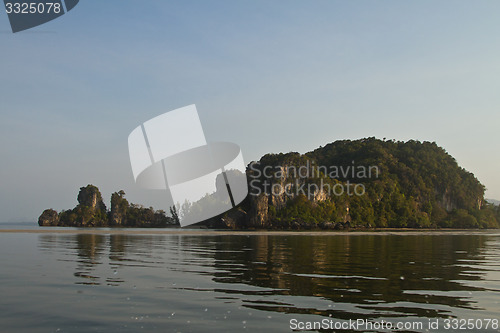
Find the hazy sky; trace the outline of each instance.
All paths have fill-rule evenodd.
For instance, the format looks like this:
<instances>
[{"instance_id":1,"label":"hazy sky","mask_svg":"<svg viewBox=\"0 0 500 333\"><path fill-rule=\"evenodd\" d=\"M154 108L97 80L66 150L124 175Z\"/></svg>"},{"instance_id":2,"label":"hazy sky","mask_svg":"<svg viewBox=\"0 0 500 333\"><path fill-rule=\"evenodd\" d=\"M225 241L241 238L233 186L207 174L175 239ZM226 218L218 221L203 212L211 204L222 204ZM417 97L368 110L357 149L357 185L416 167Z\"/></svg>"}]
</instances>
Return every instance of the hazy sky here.
<instances>
[{"instance_id":1,"label":"hazy sky","mask_svg":"<svg viewBox=\"0 0 500 333\"><path fill-rule=\"evenodd\" d=\"M196 103L208 141L230 141L241 145L246 163L268 152L308 151L339 139L354 139L371 136L400 140L413 139L435 141L457 159L459 164L475 174L487 188L487 197L500 199L500 188L498 143L500 138L500 1L334 1L180 0L176 1L82 0L71 12L53 21L25 32L12 34L5 11L0 13L0 221L34 221L45 208L66 209L74 207L79 187L92 183L100 188L107 203L112 192L124 188L130 201L165 209L164 193L138 189L134 183L128 155L127 136L137 125L164 112Z\"/></svg>"}]
</instances>

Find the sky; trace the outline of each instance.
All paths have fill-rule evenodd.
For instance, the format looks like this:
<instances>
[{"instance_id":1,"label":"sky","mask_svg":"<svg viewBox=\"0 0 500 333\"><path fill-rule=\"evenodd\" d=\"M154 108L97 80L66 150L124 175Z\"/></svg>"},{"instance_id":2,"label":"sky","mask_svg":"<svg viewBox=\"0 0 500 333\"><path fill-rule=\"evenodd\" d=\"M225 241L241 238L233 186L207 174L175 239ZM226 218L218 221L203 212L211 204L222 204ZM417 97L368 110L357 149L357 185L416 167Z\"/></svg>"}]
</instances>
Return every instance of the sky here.
<instances>
[{"instance_id":1,"label":"sky","mask_svg":"<svg viewBox=\"0 0 500 333\"><path fill-rule=\"evenodd\" d=\"M82 0L72 11L39 27L13 34L5 11L0 15L0 222L35 221L45 208L68 209L75 207L78 189L88 184L99 186L108 207L110 194L123 188L129 201L161 209L168 207L167 196L162 192L140 189L134 182L128 154L127 140L129 133L141 123L165 112L196 103L207 141L233 141L240 145L246 164L270 152L306 152L336 140L370 137L404 140L434 141L455 157L459 165L471 172L487 187L486 198L500 199L500 156L498 152L500 113L500 1L379 1L289 0L275 1L245 0L154 1L122 0Z\"/></svg>"}]
</instances>

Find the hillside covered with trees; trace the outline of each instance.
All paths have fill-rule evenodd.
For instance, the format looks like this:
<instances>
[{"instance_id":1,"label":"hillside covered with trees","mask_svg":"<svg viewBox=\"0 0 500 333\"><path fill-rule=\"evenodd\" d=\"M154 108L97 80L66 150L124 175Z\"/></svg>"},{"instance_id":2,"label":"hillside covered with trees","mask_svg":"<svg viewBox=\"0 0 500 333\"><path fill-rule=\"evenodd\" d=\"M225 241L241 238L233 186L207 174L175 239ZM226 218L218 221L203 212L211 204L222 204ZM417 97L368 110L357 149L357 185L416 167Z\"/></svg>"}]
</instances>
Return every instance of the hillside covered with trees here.
<instances>
[{"instance_id":1,"label":"hillside covered with trees","mask_svg":"<svg viewBox=\"0 0 500 333\"><path fill-rule=\"evenodd\" d=\"M247 173L251 195L239 209L239 213L229 212L223 219L229 227L246 228L294 229L359 227L396 228L498 228L500 219L499 208L487 203L484 198L485 188L473 174L460 167L454 158L435 143L410 140L406 142L381 140L373 138L337 141L305 154L293 153L267 154L258 161L250 164Z\"/></svg>"}]
</instances>

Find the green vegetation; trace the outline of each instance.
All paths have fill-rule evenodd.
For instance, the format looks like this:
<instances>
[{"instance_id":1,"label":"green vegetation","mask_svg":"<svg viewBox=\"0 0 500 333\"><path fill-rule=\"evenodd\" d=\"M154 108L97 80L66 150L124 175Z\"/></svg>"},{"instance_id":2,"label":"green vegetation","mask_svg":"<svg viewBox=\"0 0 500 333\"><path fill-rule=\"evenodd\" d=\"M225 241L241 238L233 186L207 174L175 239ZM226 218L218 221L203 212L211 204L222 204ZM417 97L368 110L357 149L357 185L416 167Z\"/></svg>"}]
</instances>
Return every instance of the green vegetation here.
<instances>
[{"instance_id":1,"label":"green vegetation","mask_svg":"<svg viewBox=\"0 0 500 333\"><path fill-rule=\"evenodd\" d=\"M349 140L337 141L303 155L296 153L265 154L258 163L249 167L249 179L251 191L257 189L257 193L266 193L270 198L267 210L267 220L258 225L266 228L299 226L309 228L348 222L350 226L362 227L423 228L435 227L452 228L499 228L499 208L487 203L484 199L484 186L469 172L458 166L457 161L435 143L410 140L406 142L388 141L368 138L354 141ZM302 193L296 190L300 186L322 189L328 194L322 197L314 193ZM292 196L275 190L287 186ZM357 188L363 195L353 195L356 184L363 184ZM334 193L333 188L346 190L341 196ZM246 203L247 209L251 210L252 200ZM274 189L271 184L279 184ZM281 169L283 173L274 172Z\"/></svg>"},{"instance_id":2,"label":"green vegetation","mask_svg":"<svg viewBox=\"0 0 500 333\"><path fill-rule=\"evenodd\" d=\"M173 218L166 216L164 211L160 210L156 211L151 207L147 208L134 204L130 204L125 198L125 192L122 190L111 195L111 210L107 211L100 192L96 186L89 185L81 188L78 197L78 204L73 210L65 210L58 214L52 209L48 209L43 212L38 221L40 226L60 226L83 227L159 227L179 226L178 220Z\"/></svg>"}]
</instances>

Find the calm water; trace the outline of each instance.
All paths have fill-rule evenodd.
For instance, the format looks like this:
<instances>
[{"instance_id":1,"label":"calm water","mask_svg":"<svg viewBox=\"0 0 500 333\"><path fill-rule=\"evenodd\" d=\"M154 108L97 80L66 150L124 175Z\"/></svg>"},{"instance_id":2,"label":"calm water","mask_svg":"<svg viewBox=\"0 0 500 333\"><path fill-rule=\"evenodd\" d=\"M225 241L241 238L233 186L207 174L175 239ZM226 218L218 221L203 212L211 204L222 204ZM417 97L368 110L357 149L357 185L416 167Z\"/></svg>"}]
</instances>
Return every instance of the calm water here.
<instances>
[{"instance_id":1,"label":"calm water","mask_svg":"<svg viewBox=\"0 0 500 333\"><path fill-rule=\"evenodd\" d=\"M400 322L422 321L424 328L407 331L451 332L443 328L445 318L472 319L500 319L500 234L464 235L373 235L337 234L324 236L292 235L185 235L15 234L0 233L0 332L168 332L290 332L290 319L305 322L318 322L324 319L341 322L351 319ZM439 330L426 330L429 320L439 319ZM490 328L470 331L487 332L500 331Z\"/></svg>"}]
</instances>

